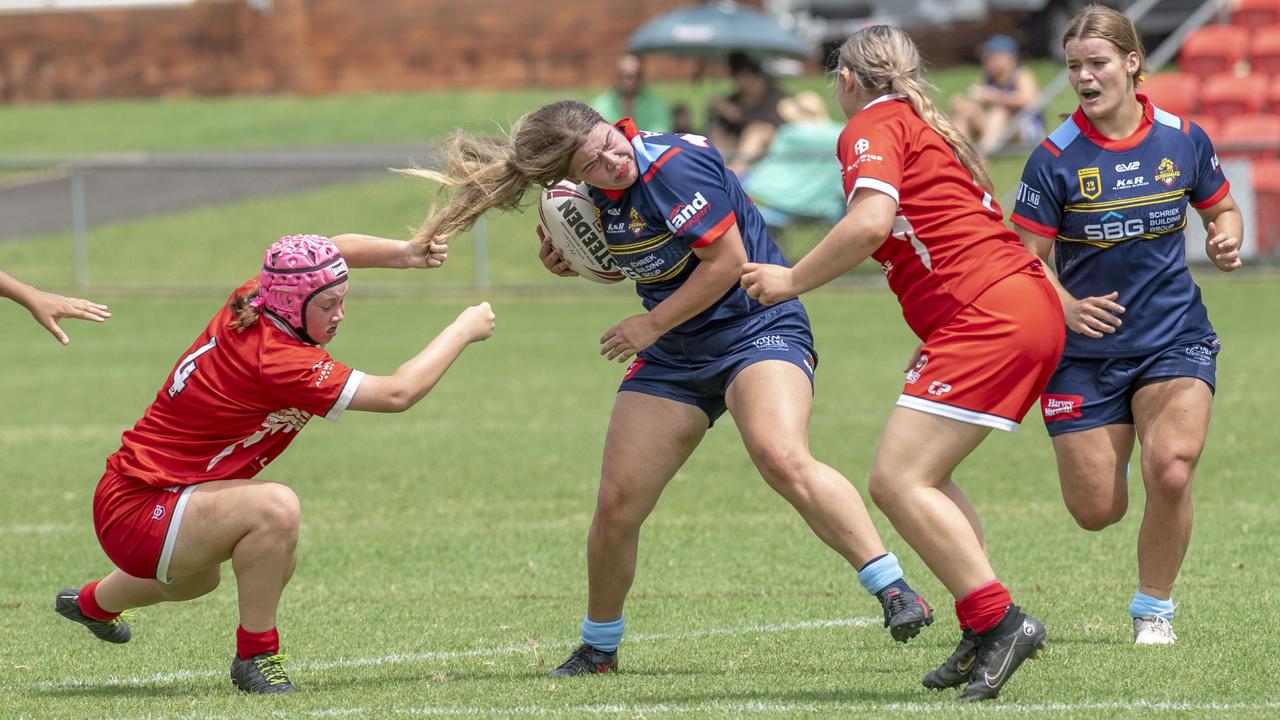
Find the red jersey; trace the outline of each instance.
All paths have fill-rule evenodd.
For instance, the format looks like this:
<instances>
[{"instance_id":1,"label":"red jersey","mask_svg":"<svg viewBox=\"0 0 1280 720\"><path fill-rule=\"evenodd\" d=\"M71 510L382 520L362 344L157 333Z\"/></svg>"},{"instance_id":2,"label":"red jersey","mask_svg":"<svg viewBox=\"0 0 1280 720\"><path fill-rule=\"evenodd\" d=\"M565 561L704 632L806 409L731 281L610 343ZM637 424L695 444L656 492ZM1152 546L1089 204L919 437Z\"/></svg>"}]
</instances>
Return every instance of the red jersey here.
<instances>
[{"instance_id":1,"label":"red jersey","mask_svg":"<svg viewBox=\"0 0 1280 720\"><path fill-rule=\"evenodd\" d=\"M1036 260L1013 231L1004 226L1000 207L963 166L945 140L916 114L909 102L894 93L875 100L851 118L840 136L837 149L847 203L858 188L869 188L887 194L899 202L890 237L873 253L901 304L906 321L918 337L925 339L995 282L1030 265Z\"/></svg>"},{"instance_id":2,"label":"red jersey","mask_svg":"<svg viewBox=\"0 0 1280 720\"><path fill-rule=\"evenodd\" d=\"M336 362L323 348L303 342L291 331L264 314L257 323L241 332L231 328L230 298L176 365L137 425L123 434L121 448L108 458L106 465L117 473L157 486L190 485L212 480L252 478L286 449L313 414L336 420L350 402L365 374ZM230 296L251 292L258 282L255 277Z\"/></svg>"}]
</instances>

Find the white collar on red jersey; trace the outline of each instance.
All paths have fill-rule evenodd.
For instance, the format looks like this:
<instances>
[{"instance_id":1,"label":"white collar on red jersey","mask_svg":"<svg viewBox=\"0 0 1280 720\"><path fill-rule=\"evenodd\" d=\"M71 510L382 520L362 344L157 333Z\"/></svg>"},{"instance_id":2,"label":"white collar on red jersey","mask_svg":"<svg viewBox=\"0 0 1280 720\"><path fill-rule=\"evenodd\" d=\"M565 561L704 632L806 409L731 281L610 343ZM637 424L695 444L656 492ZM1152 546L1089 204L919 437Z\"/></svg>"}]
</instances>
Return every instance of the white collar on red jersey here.
<instances>
[{"instance_id":1,"label":"white collar on red jersey","mask_svg":"<svg viewBox=\"0 0 1280 720\"><path fill-rule=\"evenodd\" d=\"M862 109L865 110L879 103L899 99L903 99L906 97L901 93L887 93L889 94L882 95L867 103Z\"/></svg>"}]
</instances>

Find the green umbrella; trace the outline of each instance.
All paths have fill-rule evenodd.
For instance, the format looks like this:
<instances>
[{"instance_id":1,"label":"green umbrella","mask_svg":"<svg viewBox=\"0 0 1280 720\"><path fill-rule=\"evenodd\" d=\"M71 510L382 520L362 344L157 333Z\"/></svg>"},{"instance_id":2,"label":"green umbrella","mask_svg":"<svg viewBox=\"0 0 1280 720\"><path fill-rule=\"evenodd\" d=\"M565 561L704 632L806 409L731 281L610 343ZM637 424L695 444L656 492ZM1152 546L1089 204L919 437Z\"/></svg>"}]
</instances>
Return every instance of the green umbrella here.
<instances>
[{"instance_id":1,"label":"green umbrella","mask_svg":"<svg viewBox=\"0 0 1280 720\"><path fill-rule=\"evenodd\" d=\"M633 33L628 41L627 51L638 53L657 53L704 58L720 58L733 51L742 51L757 57L779 55L806 56L812 51L810 47L771 18L753 9L726 0L674 10L654 18Z\"/></svg>"}]
</instances>

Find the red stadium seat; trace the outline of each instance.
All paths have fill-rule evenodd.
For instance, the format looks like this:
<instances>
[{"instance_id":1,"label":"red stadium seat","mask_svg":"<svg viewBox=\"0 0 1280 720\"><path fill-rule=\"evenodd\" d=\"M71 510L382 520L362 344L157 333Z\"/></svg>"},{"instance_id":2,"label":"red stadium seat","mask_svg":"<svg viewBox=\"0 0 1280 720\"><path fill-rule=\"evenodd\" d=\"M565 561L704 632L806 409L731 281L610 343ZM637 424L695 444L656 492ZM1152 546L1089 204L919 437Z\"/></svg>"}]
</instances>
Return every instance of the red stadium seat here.
<instances>
[{"instance_id":1,"label":"red stadium seat","mask_svg":"<svg viewBox=\"0 0 1280 720\"><path fill-rule=\"evenodd\" d=\"M1263 111L1269 82L1265 76L1255 74L1242 77L1227 73L1206 77L1201 87L1199 109L1201 114L1215 117L1223 121L1235 116L1258 113Z\"/></svg>"},{"instance_id":2,"label":"red stadium seat","mask_svg":"<svg viewBox=\"0 0 1280 720\"><path fill-rule=\"evenodd\" d=\"M1274 24L1280 23L1280 0L1237 0L1238 4L1231 14L1231 24L1240 27L1252 30Z\"/></svg>"},{"instance_id":3,"label":"red stadium seat","mask_svg":"<svg viewBox=\"0 0 1280 720\"><path fill-rule=\"evenodd\" d=\"M1280 78L1280 24L1258 28L1254 33L1250 44L1249 59L1252 72Z\"/></svg>"},{"instance_id":4,"label":"red stadium seat","mask_svg":"<svg viewBox=\"0 0 1280 720\"><path fill-rule=\"evenodd\" d=\"M1280 251L1280 160L1264 159L1254 161L1251 170L1251 176L1255 196L1253 225L1256 250L1260 256L1272 255Z\"/></svg>"},{"instance_id":5,"label":"red stadium seat","mask_svg":"<svg viewBox=\"0 0 1280 720\"><path fill-rule=\"evenodd\" d=\"M1217 136L1210 136L1219 155L1234 156L1245 155L1260 159L1271 158L1280 158L1280 116L1268 114L1254 114L1231 117L1224 120Z\"/></svg>"},{"instance_id":6,"label":"red stadium seat","mask_svg":"<svg viewBox=\"0 0 1280 720\"><path fill-rule=\"evenodd\" d=\"M1216 144L1221 128L1221 122L1214 117L1201 115L1190 115L1185 118L1199 126L1209 137L1212 141Z\"/></svg>"},{"instance_id":7,"label":"red stadium seat","mask_svg":"<svg viewBox=\"0 0 1280 720\"><path fill-rule=\"evenodd\" d=\"M1158 107L1177 116L1184 117L1195 112L1198 105L1201 82L1197 76L1179 72L1150 76L1139 85L1139 92L1145 94Z\"/></svg>"},{"instance_id":8,"label":"red stadium seat","mask_svg":"<svg viewBox=\"0 0 1280 720\"><path fill-rule=\"evenodd\" d=\"M1196 30L1188 36L1181 50L1179 65L1182 70L1203 78L1215 74L1235 71L1237 66L1245 57L1248 46L1249 31L1245 28L1228 25L1207 25Z\"/></svg>"},{"instance_id":9,"label":"red stadium seat","mask_svg":"<svg viewBox=\"0 0 1280 720\"><path fill-rule=\"evenodd\" d=\"M1267 107L1269 112L1280 114L1280 74L1271 79L1267 92Z\"/></svg>"}]
</instances>

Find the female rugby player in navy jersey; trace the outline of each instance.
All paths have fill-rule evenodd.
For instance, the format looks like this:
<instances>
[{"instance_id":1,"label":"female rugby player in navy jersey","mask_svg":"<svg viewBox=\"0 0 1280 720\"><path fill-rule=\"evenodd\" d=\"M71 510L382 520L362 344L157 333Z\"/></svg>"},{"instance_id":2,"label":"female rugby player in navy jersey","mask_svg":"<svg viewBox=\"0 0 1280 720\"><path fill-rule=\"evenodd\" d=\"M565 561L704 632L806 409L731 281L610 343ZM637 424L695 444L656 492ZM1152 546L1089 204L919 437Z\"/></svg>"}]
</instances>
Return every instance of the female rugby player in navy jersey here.
<instances>
[{"instance_id":1,"label":"female rugby player in navy jersey","mask_svg":"<svg viewBox=\"0 0 1280 720\"><path fill-rule=\"evenodd\" d=\"M1195 208L1208 229L1206 254L1222 272L1238 268L1243 222L1208 136L1196 125L1159 109L1138 92L1146 62L1135 28L1122 13L1094 4L1075 16L1063 38L1070 80L1081 106L1035 150L1026 165L1012 218L1025 245L1042 258L1055 254L1060 296L1070 331L1062 360L1042 398L1043 417L1053 441L1065 504L1081 527L1096 531L1119 521L1126 513L1128 462L1137 437L1147 501L1138 541L1138 588L1129 607L1137 645L1174 643L1172 590L1189 542L1192 525L1191 483L1206 437L1212 407L1219 342L1183 256L1188 203Z\"/></svg>"},{"instance_id":2,"label":"female rugby player in navy jersey","mask_svg":"<svg viewBox=\"0 0 1280 720\"><path fill-rule=\"evenodd\" d=\"M635 575L639 530L665 487L724 410L731 412L753 462L767 482L799 511L815 533L857 569L860 582L883 603L885 623L896 640L905 641L933 620L930 608L905 582L896 557L886 551L855 488L842 475L810 455L807 437L815 360L808 318L798 300L766 308L737 287L743 262L785 262L759 214L715 148L699 135L642 133L627 119L611 125L584 103L559 100L528 114L518 122L509 139L456 134L448 141L444 172L411 171L455 190L446 206L426 220L418 236L453 235L491 208L514 209L532 184L548 186L566 177L589 185L593 202L601 210L606 240L621 270L635 282L645 310L606 330L601 340L601 354L611 360L630 361L615 402L606 438L598 502L588 537L588 601L581 646L553 673L553 677L613 671L623 632L623 605ZM559 275L574 274L544 237L539 255L546 268Z\"/></svg>"}]
</instances>

